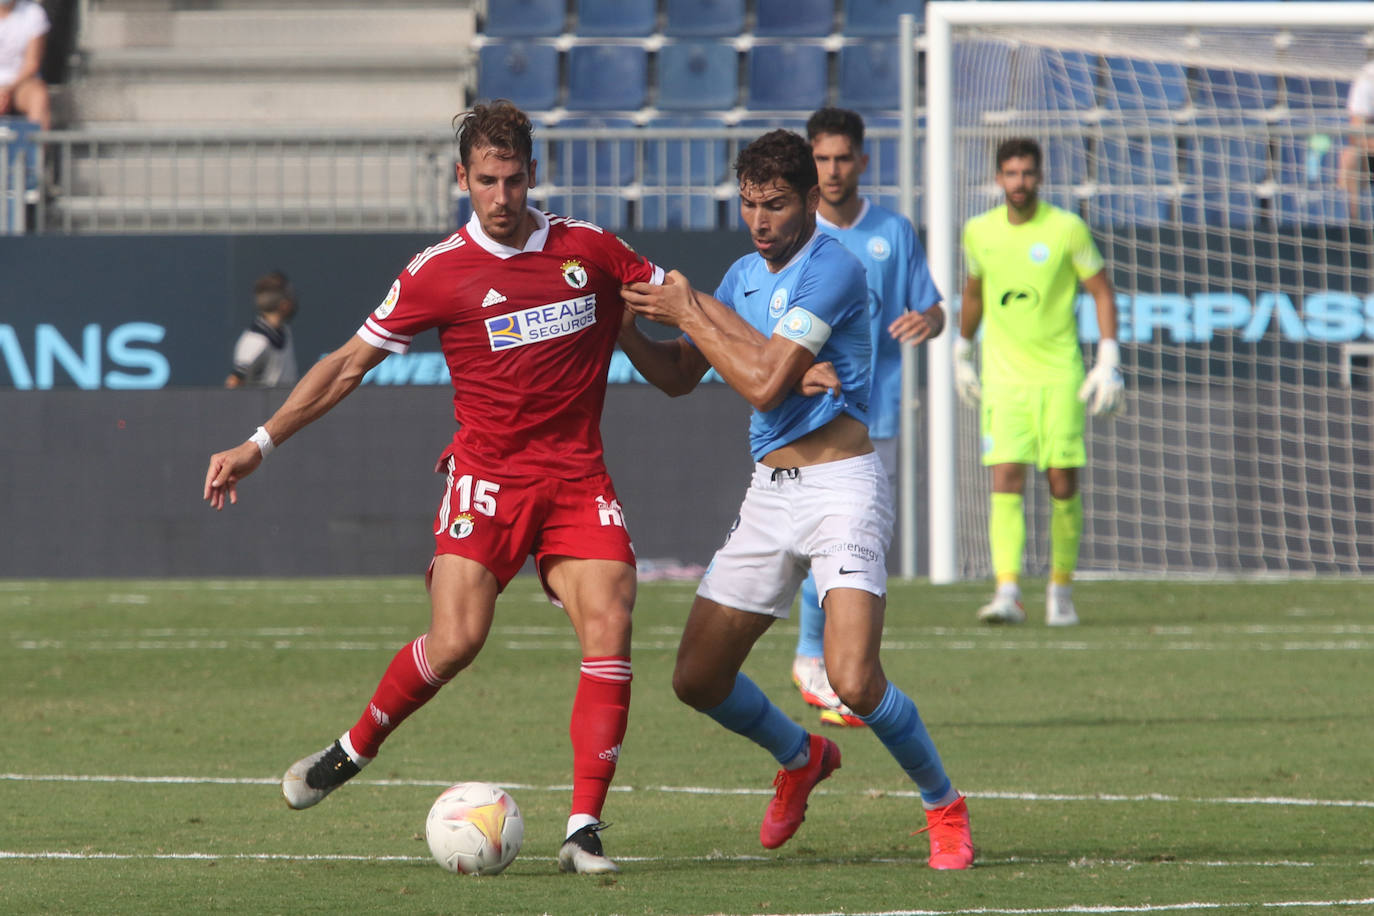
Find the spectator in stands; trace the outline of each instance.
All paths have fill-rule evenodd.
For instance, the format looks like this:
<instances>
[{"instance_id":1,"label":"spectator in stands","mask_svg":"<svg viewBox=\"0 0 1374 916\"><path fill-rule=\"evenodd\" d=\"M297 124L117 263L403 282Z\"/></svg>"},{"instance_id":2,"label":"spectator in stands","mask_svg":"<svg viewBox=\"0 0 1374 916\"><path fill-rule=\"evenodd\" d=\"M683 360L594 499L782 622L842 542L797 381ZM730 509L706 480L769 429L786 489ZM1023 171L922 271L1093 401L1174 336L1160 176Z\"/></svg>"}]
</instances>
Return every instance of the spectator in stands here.
<instances>
[{"instance_id":1,"label":"spectator in stands","mask_svg":"<svg viewBox=\"0 0 1374 916\"><path fill-rule=\"evenodd\" d=\"M967 270L960 311L960 335L954 342L955 385L961 399L971 406L981 405L982 463L991 468L992 486L988 538L997 585L993 599L979 610L978 619L990 624L1018 624L1026 620L1019 584L1026 534L1023 500L1027 464L1045 472L1051 498L1051 572L1046 605L1046 623L1052 627L1078 624L1070 590L1083 530L1083 509L1078 470L1086 464L1085 410L1104 417L1114 414L1124 401L1124 383L1119 369L1118 322L1114 294L1103 259L1084 220L1038 198L1044 156L1037 141L1016 136L1000 144L996 154L996 179L1006 202L967 221L962 240ZM1085 376L1075 309L1079 284L1094 300L1100 335L1094 367ZM974 338L982 326L982 378L973 363Z\"/></svg>"},{"instance_id":2,"label":"spectator in stands","mask_svg":"<svg viewBox=\"0 0 1374 916\"><path fill-rule=\"evenodd\" d=\"M1347 105L1352 132L1347 146L1342 150L1340 164L1340 184L1349 197L1351 219L1358 217L1362 180L1374 179L1374 134L1367 131L1374 123L1374 61L1370 61L1358 73L1350 88Z\"/></svg>"},{"instance_id":3,"label":"spectator in stands","mask_svg":"<svg viewBox=\"0 0 1374 916\"><path fill-rule=\"evenodd\" d=\"M872 391L869 398L869 434L888 478L890 493L897 495L898 437L900 426L902 344L918 345L940 333L945 323L940 294L930 275L923 248L909 220L859 194L859 182L869 163L864 146L864 120L854 111L825 107L812 114L806 128L819 176L818 230L835 237L864 263L868 292L868 314L872 347ZM819 708L823 724L862 726L862 720L841 703L828 682L822 648L826 614L819 604L814 576L809 575L801 587L798 640L792 670L794 680L806 702Z\"/></svg>"},{"instance_id":4,"label":"spectator in stands","mask_svg":"<svg viewBox=\"0 0 1374 916\"><path fill-rule=\"evenodd\" d=\"M297 295L282 271L275 270L258 278L254 288L256 314L252 324L238 337L233 354L233 367L225 382L225 388L254 387L271 387L292 385L297 381L298 373L289 324L297 310Z\"/></svg>"},{"instance_id":5,"label":"spectator in stands","mask_svg":"<svg viewBox=\"0 0 1374 916\"><path fill-rule=\"evenodd\" d=\"M40 75L45 43L50 24L46 12L36 0L0 0L0 115L17 113L38 124L44 131L51 128L50 100L47 86Z\"/></svg>"}]
</instances>

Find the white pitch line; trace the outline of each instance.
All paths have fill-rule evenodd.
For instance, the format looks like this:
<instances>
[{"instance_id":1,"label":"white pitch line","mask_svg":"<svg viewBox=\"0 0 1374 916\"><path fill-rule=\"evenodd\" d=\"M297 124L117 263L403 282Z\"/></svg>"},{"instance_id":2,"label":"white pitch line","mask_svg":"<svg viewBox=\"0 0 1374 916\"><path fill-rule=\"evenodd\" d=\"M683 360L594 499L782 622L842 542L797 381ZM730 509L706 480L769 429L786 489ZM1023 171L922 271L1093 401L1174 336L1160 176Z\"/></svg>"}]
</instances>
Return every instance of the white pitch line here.
<instances>
[{"instance_id":1,"label":"white pitch line","mask_svg":"<svg viewBox=\"0 0 1374 916\"><path fill-rule=\"evenodd\" d=\"M1071 794L973 790L963 793L970 799L1043 802L1148 803L1170 803L1285 807L1374 808L1374 800L1297 798L1291 797L1238 797L1196 798L1153 793L1132 795L1108 793ZM111 774L38 774L0 773L0 781L196 785L278 785L281 779L274 777L142 776ZM627 786L622 784L610 787L613 792L652 792L717 796L771 795L773 790L764 788L729 788L709 786ZM369 779L363 776L354 785L390 788L395 787L442 788L452 784L452 780L394 779ZM815 794L828 795L877 795L900 798L914 798L920 796L916 790L894 790L873 788L840 792L820 787ZM495 780L497 784L509 790L561 792L570 791L571 785L563 784L542 786Z\"/></svg>"}]
</instances>

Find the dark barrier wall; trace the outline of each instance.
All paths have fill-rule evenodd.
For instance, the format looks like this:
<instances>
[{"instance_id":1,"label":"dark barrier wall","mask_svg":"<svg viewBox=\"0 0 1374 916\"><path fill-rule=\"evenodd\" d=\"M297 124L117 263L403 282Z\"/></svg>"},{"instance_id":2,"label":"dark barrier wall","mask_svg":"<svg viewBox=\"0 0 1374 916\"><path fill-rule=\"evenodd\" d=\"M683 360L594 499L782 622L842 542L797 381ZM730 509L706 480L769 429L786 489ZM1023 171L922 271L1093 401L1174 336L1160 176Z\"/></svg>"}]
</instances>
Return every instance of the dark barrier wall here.
<instances>
[{"instance_id":1,"label":"dark barrier wall","mask_svg":"<svg viewBox=\"0 0 1374 916\"><path fill-rule=\"evenodd\" d=\"M453 432L450 389L437 387L360 388L331 413L283 445L241 487L239 503L217 514L200 500L210 452L238 444L279 404L281 392L211 390L0 392L0 413L8 430L0 442L0 577L422 574L432 553L431 523L444 486L433 464ZM747 450L748 405L724 385L708 385L689 397L672 400L645 385L616 385L609 393L603 431L610 466L639 557L705 564L724 537L746 487L752 463Z\"/></svg>"}]
</instances>

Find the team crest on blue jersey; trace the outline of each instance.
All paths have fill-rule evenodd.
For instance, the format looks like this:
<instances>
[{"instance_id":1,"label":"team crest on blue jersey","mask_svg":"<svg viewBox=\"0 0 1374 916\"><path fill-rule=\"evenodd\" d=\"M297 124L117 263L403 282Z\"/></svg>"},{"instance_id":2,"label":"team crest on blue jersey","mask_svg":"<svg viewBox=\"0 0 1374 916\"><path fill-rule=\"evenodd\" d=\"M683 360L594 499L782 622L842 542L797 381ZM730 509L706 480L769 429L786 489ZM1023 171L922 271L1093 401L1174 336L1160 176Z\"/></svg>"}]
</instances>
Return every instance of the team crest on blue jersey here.
<instances>
[{"instance_id":1,"label":"team crest on blue jersey","mask_svg":"<svg viewBox=\"0 0 1374 916\"><path fill-rule=\"evenodd\" d=\"M793 340L805 338L810 332L813 326L813 322L810 315L799 308L793 310L787 319L781 324L780 329L783 336Z\"/></svg>"},{"instance_id":2,"label":"team crest on blue jersey","mask_svg":"<svg viewBox=\"0 0 1374 916\"><path fill-rule=\"evenodd\" d=\"M769 303L769 317L775 319L781 317L786 309L789 297L788 292L784 287L775 291Z\"/></svg>"},{"instance_id":3,"label":"team crest on blue jersey","mask_svg":"<svg viewBox=\"0 0 1374 916\"><path fill-rule=\"evenodd\" d=\"M1029 256L1032 262L1039 264L1044 263L1048 260L1050 254L1048 246L1043 243L1036 243L1031 246Z\"/></svg>"},{"instance_id":4,"label":"team crest on blue jersey","mask_svg":"<svg viewBox=\"0 0 1374 916\"><path fill-rule=\"evenodd\" d=\"M497 351L538 343L574 334L597 323L596 298L593 294L556 303L528 308L518 312L486 318L484 322L492 351Z\"/></svg>"},{"instance_id":5,"label":"team crest on blue jersey","mask_svg":"<svg viewBox=\"0 0 1374 916\"><path fill-rule=\"evenodd\" d=\"M568 285L576 289L582 289L587 285L588 277L586 271L577 259L572 259L561 264L563 276Z\"/></svg>"},{"instance_id":6,"label":"team crest on blue jersey","mask_svg":"<svg viewBox=\"0 0 1374 916\"><path fill-rule=\"evenodd\" d=\"M876 261L884 261L891 255L891 249L886 239L879 236L872 236L867 243L867 251L871 258Z\"/></svg>"}]
</instances>

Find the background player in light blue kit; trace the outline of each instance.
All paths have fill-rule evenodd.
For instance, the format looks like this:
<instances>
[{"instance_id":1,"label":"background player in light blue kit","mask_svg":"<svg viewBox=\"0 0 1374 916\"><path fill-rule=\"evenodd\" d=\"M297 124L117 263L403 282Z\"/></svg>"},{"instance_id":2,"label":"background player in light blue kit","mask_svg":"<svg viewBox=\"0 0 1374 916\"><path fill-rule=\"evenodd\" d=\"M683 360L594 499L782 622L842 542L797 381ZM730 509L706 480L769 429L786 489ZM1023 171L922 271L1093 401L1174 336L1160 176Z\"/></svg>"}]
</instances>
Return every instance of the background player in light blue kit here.
<instances>
[{"instance_id":1,"label":"background player in light blue kit","mask_svg":"<svg viewBox=\"0 0 1374 916\"><path fill-rule=\"evenodd\" d=\"M872 390L869 400L869 435L887 473L891 492L898 498L898 437L900 429L902 344L915 346L940 334L946 322L941 297L929 273L925 253L912 224L901 215L876 204L858 193L859 180L869 165L864 147L864 122L856 112L823 107L808 120L807 131L818 172L820 197L817 216L818 229L836 238L860 259L866 269L869 323L872 347ZM826 615L819 601L814 577L809 575L801 587L798 640L791 674L806 702L821 709L820 718L824 724L862 726L864 722L840 701L829 683L822 650Z\"/></svg>"},{"instance_id":2,"label":"background player in light blue kit","mask_svg":"<svg viewBox=\"0 0 1374 916\"><path fill-rule=\"evenodd\" d=\"M886 557L893 517L887 476L867 434L871 339L864 268L840 243L816 230L817 174L809 143L799 135L781 129L761 136L742 151L736 164L741 212L757 251L732 265L713 297L697 292L679 272L662 288L633 282L622 293L633 312L685 332L673 340L653 341L628 322L622 329L620 346L650 383L675 396L691 391L711 366L753 405L749 445L757 463L737 519L701 581L683 632L672 683L680 700L769 751L781 766L758 836L770 850L785 843L802 824L810 792L842 764L835 742L809 733L774 705L741 668L751 648L776 619L787 617L801 581L813 569L828 614L824 652L837 694L872 731L919 789L930 838L932 869L967 869L974 858L966 801L953 786L913 701L887 679L879 658L886 596ZM811 384L817 372L830 375L825 385Z\"/></svg>"}]
</instances>

